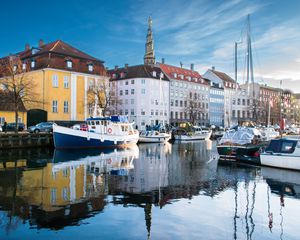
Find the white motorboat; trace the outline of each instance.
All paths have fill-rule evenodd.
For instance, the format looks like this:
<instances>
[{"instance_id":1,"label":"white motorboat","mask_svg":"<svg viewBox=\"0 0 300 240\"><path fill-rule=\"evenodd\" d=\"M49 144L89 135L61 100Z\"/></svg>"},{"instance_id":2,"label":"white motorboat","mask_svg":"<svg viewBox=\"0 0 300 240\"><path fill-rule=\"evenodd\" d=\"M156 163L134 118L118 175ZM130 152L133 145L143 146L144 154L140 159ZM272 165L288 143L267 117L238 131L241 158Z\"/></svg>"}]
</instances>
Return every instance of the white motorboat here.
<instances>
[{"instance_id":1,"label":"white motorboat","mask_svg":"<svg viewBox=\"0 0 300 240\"><path fill-rule=\"evenodd\" d=\"M194 127L187 129L189 128L183 129L185 128L179 129L177 130L174 135L175 140L183 141L202 140L209 140L211 136L212 132L211 130L205 130L198 126L192 126Z\"/></svg>"},{"instance_id":2,"label":"white motorboat","mask_svg":"<svg viewBox=\"0 0 300 240\"><path fill-rule=\"evenodd\" d=\"M263 165L281 168L297 170L300 170L300 140L298 139L286 138L283 138L279 139L273 139L263 153L260 154L261 165Z\"/></svg>"},{"instance_id":3,"label":"white motorboat","mask_svg":"<svg viewBox=\"0 0 300 240\"><path fill-rule=\"evenodd\" d=\"M55 148L60 149L67 149L90 148L105 148L124 147L129 145L133 145L137 143L139 136L139 132L133 128L133 123L129 123L126 116L113 116L109 117L100 117L88 118L86 122L88 127L87 131L73 129L56 125L53 125L53 132L54 144Z\"/></svg>"},{"instance_id":4,"label":"white motorboat","mask_svg":"<svg viewBox=\"0 0 300 240\"><path fill-rule=\"evenodd\" d=\"M149 131L142 131L139 136L139 143L163 143L169 141L171 137L171 134L163 132L155 131L156 130L151 130Z\"/></svg>"},{"instance_id":5,"label":"white motorboat","mask_svg":"<svg viewBox=\"0 0 300 240\"><path fill-rule=\"evenodd\" d=\"M268 127L260 129L261 134L263 142L264 141L269 141L276 138L280 136L279 132L277 131L275 131L275 129L271 127Z\"/></svg>"}]
</instances>

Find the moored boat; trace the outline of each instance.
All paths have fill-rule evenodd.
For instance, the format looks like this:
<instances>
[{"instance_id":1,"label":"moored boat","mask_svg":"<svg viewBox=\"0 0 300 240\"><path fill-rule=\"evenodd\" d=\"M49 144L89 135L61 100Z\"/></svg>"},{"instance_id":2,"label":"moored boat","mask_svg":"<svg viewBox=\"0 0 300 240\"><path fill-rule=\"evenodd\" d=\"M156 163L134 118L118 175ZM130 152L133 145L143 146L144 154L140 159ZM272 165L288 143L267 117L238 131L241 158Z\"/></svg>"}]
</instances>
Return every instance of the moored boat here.
<instances>
[{"instance_id":1,"label":"moored boat","mask_svg":"<svg viewBox=\"0 0 300 240\"><path fill-rule=\"evenodd\" d=\"M232 130L226 132L219 142L217 146L217 150L221 160L230 160L234 161L238 160L246 162L252 162L256 164L259 163L259 158L260 150L264 143L261 140L261 136L259 131L253 128L241 128L236 131Z\"/></svg>"},{"instance_id":2,"label":"moored boat","mask_svg":"<svg viewBox=\"0 0 300 240\"><path fill-rule=\"evenodd\" d=\"M174 136L175 140L184 141L203 140L209 140L211 136L212 132L211 130L205 130L198 126L192 126L187 123L182 123L184 124L180 124L179 128L175 131Z\"/></svg>"},{"instance_id":3,"label":"moored boat","mask_svg":"<svg viewBox=\"0 0 300 240\"><path fill-rule=\"evenodd\" d=\"M113 116L109 117L101 117L89 118L87 119L88 131L77 130L56 125L53 126L53 132L54 144L55 148L60 149L94 148L124 147L129 145L133 145L137 143L139 136L139 132L133 128L133 123L129 123L127 117L123 116Z\"/></svg>"},{"instance_id":4,"label":"moored boat","mask_svg":"<svg viewBox=\"0 0 300 240\"><path fill-rule=\"evenodd\" d=\"M262 136L262 140L265 141L269 141L278 137L280 136L278 135L280 135L278 131L275 131L275 129L271 127L268 127L260 129L261 134Z\"/></svg>"},{"instance_id":5,"label":"moored boat","mask_svg":"<svg viewBox=\"0 0 300 240\"><path fill-rule=\"evenodd\" d=\"M271 140L270 144L260 156L261 160L261 164L263 165L281 168L287 169L300 170L300 140L298 139L286 138L280 138L282 139L277 139Z\"/></svg>"},{"instance_id":6,"label":"moored boat","mask_svg":"<svg viewBox=\"0 0 300 240\"><path fill-rule=\"evenodd\" d=\"M148 131L142 131L140 134L138 143L163 143L169 141L171 137L171 134L163 132L160 132L155 130L152 130Z\"/></svg>"}]
</instances>

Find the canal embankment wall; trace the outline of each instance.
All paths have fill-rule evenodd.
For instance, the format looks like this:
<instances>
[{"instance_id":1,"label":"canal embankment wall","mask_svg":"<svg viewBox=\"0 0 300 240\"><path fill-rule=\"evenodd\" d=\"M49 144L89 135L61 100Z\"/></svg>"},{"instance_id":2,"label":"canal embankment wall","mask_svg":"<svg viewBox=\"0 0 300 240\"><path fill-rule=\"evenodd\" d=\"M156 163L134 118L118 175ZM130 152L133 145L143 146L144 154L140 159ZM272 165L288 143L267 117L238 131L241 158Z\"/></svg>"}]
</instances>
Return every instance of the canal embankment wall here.
<instances>
[{"instance_id":1,"label":"canal embankment wall","mask_svg":"<svg viewBox=\"0 0 300 240\"><path fill-rule=\"evenodd\" d=\"M22 132L18 133L1 133L0 136L0 149L6 149L25 148L46 147L53 147L53 134L51 133L36 133L38 134L32 133L25 133Z\"/></svg>"}]
</instances>

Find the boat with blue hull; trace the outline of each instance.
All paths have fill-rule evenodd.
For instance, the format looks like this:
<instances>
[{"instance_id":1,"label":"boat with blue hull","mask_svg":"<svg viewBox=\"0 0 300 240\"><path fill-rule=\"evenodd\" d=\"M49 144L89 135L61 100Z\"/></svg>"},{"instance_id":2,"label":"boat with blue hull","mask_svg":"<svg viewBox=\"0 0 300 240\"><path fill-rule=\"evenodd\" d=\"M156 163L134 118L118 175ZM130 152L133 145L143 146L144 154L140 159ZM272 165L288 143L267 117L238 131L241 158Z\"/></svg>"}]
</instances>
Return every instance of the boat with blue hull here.
<instances>
[{"instance_id":1,"label":"boat with blue hull","mask_svg":"<svg viewBox=\"0 0 300 240\"><path fill-rule=\"evenodd\" d=\"M56 149L67 149L90 148L108 148L125 147L131 145L135 145L139 138L139 132L133 129L133 123L129 123L127 117L117 116L110 116L112 117L107 117L87 118L87 124L88 128L87 131L73 129L56 125L53 126L53 131L54 145Z\"/></svg>"}]
</instances>

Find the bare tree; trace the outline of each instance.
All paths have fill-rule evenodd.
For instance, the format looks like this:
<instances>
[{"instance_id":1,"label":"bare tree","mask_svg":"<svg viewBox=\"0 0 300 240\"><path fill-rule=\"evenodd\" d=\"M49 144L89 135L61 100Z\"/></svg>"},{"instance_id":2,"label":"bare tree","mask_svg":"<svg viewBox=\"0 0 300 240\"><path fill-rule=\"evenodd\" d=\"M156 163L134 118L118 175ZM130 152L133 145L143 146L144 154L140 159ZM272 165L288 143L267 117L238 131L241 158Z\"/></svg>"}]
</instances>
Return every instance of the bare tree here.
<instances>
[{"instance_id":1,"label":"bare tree","mask_svg":"<svg viewBox=\"0 0 300 240\"><path fill-rule=\"evenodd\" d=\"M193 125L195 125L197 120L200 120L200 118L203 114L204 113L204 109L203 102L201 102L199 97L196 92L190 92L189 95L186 100L187 104L185 110L189 115L190 121Z\"/></svg>"},{"instance_id":2,"label":"bare tree","mask_svg":"<svg viewBox=\"0 0 300 240\"><path fill-rule=\"evenodd\" d=\"M117 99L117 95L114 89L110 88L109 82L104 80L105 81L102 81L96 85L90 86L88 92L88 104L94 105L96 108L100 109L100 113L103 117L117 110L118 105L120 105L120 101Z\"/></svg>"},{"instance_id":3,"label":"bare tree","mask_svg":"<svg viewBox=\"0 0 300 240\"><path fill-rule=\"evenodd\" d=\"M38 94L34 91L36 86L33 81L26 72L26 65L22 63L21 59L16 55L12 55L5 58L0 59L0 88L1 86L8 97L7 102L12 105L15 113L15 121L16 127L15 131L18 132L18 119L20 107L24 105L27 106L34 103L41 103L38 99Z\"/></svg>"}]
</instances>

